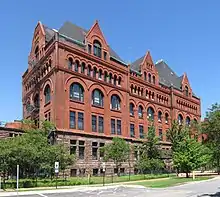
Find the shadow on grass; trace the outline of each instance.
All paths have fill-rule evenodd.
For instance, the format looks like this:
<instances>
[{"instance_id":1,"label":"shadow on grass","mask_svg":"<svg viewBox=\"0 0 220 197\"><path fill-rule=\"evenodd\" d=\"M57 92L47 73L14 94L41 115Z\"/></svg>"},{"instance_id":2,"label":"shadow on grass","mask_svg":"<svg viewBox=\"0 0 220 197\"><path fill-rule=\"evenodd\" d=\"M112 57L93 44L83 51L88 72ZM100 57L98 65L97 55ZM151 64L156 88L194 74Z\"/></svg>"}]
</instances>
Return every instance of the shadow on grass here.
<instances>
[{"instance_id":1,"label":"shadow on grass","mask_svg":"<svg viewBox=\"0 0 220 197\"><path fill-rule=\"evenodd\" d=\"M218 192L214 194L205 194L199 195L196 197L220 197L220 192Z\"/></svg>"}]
</instances>

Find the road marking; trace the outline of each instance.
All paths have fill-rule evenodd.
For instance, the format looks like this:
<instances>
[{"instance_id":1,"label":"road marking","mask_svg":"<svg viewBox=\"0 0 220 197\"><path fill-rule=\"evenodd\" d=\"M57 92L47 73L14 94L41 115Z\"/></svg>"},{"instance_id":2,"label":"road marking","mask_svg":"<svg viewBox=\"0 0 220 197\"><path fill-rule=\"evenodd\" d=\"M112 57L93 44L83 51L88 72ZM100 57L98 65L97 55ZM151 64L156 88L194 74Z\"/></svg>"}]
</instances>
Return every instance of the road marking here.
<instances>
[{"instance_id":1,"label":"road marking","mask_svg":"<svg viewBox=\"0 0 220 197\"><path fill-rule=\"evenodd\" d=\"M37 194L40 196L45 197L49 197L43 194Z\"/></svg>"}]
</instances>

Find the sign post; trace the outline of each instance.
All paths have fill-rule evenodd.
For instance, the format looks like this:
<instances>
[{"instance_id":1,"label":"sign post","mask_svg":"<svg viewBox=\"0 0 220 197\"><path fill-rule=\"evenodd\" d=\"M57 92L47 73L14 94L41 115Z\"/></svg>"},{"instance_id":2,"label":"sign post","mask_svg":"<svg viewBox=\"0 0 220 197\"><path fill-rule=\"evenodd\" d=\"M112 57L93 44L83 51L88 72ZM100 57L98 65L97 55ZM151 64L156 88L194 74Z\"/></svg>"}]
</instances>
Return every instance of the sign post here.
<instances>
[{"instance_id":1,"label":"sign post","mask_svg":"<svg viewBox=\"0 0 220 197\"><path fill-rule=\"evenodd\" d=\"M55 162L55 167L56 181L56 190L57 188L57 179L59 171L59 162Z\"/></svg>"},{"instance_id":2,"label":"sign post","mask_svg":"<svg viewBox=\"0 0 220 197\"><path fill-rule=\"evenodd\" d=\"M103 173L103 187L105 184L105 171L106 165L105 167L105 162L102 163Z\"/></svg>"},{"instance_id":3,"label":"sign post","mask_svg":"<svg viewBox=\"0 0 220 197\"><path fill-rule=\"evenodd\" d=\"M17 165L17 195L18 197L18 193L19 183L19 165Z\"/></svg>"}]
</instances>

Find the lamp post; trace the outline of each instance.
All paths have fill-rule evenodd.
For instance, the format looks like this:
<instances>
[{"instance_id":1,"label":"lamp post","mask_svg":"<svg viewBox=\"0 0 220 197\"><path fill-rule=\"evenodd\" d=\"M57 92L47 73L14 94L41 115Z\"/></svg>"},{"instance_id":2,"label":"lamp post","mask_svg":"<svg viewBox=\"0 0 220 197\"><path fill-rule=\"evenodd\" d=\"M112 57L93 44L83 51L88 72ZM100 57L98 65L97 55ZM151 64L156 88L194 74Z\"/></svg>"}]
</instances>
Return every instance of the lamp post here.
<instances>
[{"instance_id":1,"label":"lamp post","mask_svg":"<svg viewBox=\"0 0 220 197\"><path fill-rule=\"evenodd\" d=\"M102 163L103 175L103 187L105 184L105 171L106 165L105 167L105 162Z\"/></svg>"}]
</instances>

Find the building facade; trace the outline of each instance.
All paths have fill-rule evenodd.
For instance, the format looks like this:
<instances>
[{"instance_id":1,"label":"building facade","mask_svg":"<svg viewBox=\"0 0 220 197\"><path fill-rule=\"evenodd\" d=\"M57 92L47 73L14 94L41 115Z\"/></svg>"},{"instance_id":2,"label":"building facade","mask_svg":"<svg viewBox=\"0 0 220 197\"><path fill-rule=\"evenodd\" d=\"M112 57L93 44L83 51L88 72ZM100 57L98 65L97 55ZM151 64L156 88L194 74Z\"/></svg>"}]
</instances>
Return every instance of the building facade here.
<instances>
[{"instance_id":1,"label":"building facade","mask_svg":"<svg viewBox=\"0 0 220 197\"><path fill-rule=\"evenodd\" d=\"M28 68L22 77L22 87L23 118L34 120L37 125L40 120L48 120L54 123L58 132L58 140L64 142L70 149L70 153L75 153L78 159L77 164L70 169L71 176L88 173L98 174L101 173L101 164L102 156L98 149L105 144L111 142L112 137L117 136L121 137L133 144L140 143L147 131L150 124L150 120L154 120L154 124L156 129L156 134L160 139L163 148L167 149L170 145L166 138L166 132L170 126L173 120L178 120L182 124L190 124L190 121L200 121L201 115L200 100L193 92L186 74L179 76L162 60L154 63L149 51L142 57L130 64L125 63L107 43L97 21L96 21L89 31L83 29L67 21L59 30L51 29L39 22L34 31L31 50L28 59ZM121 170L122 172L127 170L128 164L125 163ZM135 161L135 153L130 160ZM113 170L114 164L109 163Z\"/></svg>"}]
</instances>

